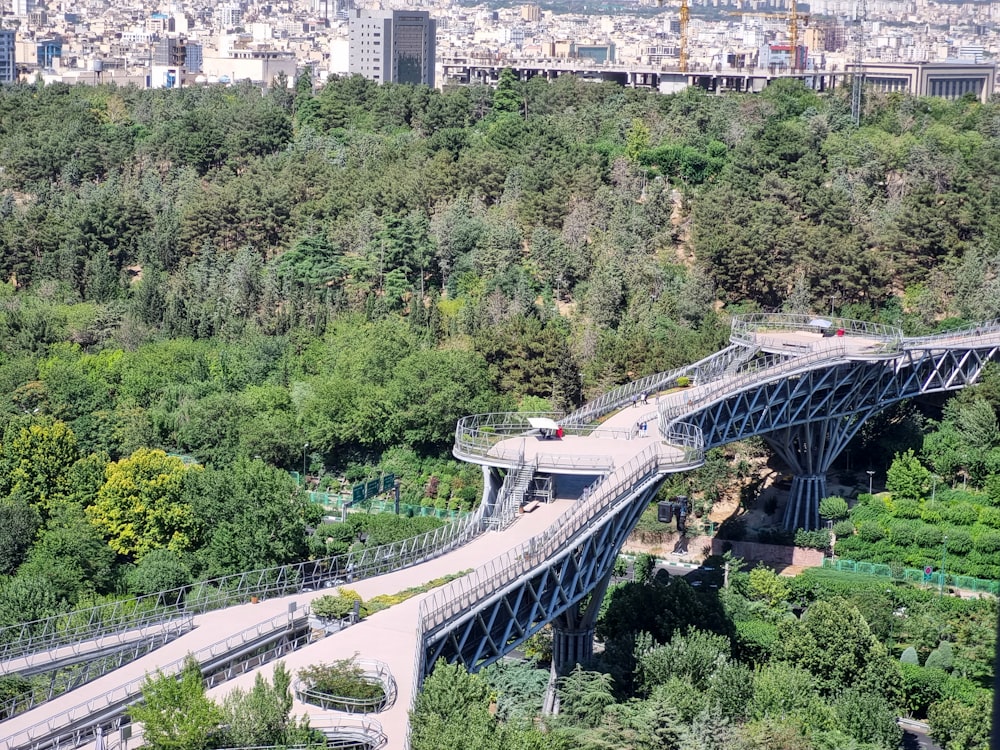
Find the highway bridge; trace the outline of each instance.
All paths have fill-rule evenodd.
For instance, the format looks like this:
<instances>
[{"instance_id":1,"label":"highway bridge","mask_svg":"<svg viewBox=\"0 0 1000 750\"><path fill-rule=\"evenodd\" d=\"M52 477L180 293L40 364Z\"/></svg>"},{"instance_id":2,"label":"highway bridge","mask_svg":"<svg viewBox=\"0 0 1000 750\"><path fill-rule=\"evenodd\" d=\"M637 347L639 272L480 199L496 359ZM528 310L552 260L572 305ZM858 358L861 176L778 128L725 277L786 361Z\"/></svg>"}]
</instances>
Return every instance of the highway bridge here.
<instances>
[{"instance_id":1,"label":"highway bridge","mask_svg":"<svg viewBox=\"0 0 1000 750\"><path fill-rule=\"evenodd\" d=\"M555 668L562 671L591 656L597 610L622 544L668 474L699 467L707 448L756 435L764 437L795 473L783 522L790 528L814 528L829 466L866 419L892 403L923 394L952 391L976 382L985 364L998 358L1000 323L994 322L931 337L905 338L897 328L855 320L774 314L742 316L733 321L729 346L693 365L628 383L569 415L484 414L462 418L456 429L454 455L484 467L484 498L476 514L430 534L354 556L244 574L193 592L166 592L133 609L150 613L140 626L157 632L157 621L175 624L168 642L95 680L0 723L0 747L11 750L93 746L100 727L104 748L124 747L123 726L136 747L140 727L127 727L122 710L136 700L142 675L159 668L170 674L189 651L210 667L211 695L220 697L235 685L249 687L258 671L271 674L264 658L281 657L290 669L355 656L378 660L379 674L393 696L379 710L357 716L333 714L297 697L294 712L310 714L314 726L373 747L405 748L408 710L423 678L439 657L477 669L496 661L550 622L553 628ZM127 644L136 641L137 623L117 611L74 616L78 626L45 622L0 631L0 674L108 650L115 637ZM351 587L366 599L380 593L393 593L455 571L473 571L429 594L411 599L315 642L304 636L307 604L326 587L344 585L343 570L355 571ZM528 419L549 418L563 426L564 437L555 440L533 428ZM528 491L549 501L530 514L517 513Z\"/></svg>"}]
</instances>

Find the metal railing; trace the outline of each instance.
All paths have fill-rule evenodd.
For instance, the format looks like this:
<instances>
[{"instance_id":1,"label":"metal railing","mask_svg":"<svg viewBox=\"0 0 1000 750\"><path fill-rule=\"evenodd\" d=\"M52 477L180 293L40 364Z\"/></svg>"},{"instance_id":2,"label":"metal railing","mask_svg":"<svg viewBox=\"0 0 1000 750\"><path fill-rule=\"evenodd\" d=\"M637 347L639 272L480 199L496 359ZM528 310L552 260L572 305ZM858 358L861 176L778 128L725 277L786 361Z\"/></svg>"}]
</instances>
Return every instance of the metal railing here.
<instances>
[{"instance_id":1,"label":"metal railing","mask_svg":"<svg viewBox=\"0 0 1000 750\"><path fill-rule=\"evenodd\" d=\"M804 356L790 358L779 355L770 355L750 363L744 370L706 386L694 387L660 399L659 406L661 425L669 426L670 420L678 418L692 410L714 401L725 395L737 393L750 386L755 386L779 376L786 376L796 371L812 369L818 364L845 359L848 350L843 346L834 346Z\"/></svg>"},{"instance_id":2,"label":"metal railing","mask_svg":"<svg viewBox=\"0 0 1000 750\"><path fill-rule=\"evenodd\" d=\"M996 319L924 336L904 338L903 342L904 348L920 347L925 345L957 340L976 339L986 336L995 336L1000 333L1000 319Z\"/></svg>"},{"instance_id":3,"label":"metal railing","mask_svg":"<svg viewBox=\"0 0 1000 750\"><path fill-rule=\"evenodd\" d=\"M17 657L101 638L116 638L123 641L137 628L161 623L178 615L204 612L245 603L255 596L262 598L292 594L341 582L349 576L354 580L384 574L436 556L473 538L482 532L482 503L477 510L464 518L402 541L311 561L226 576L154 594L110 603L0 629L0 665Z\"/></svg>"},{"instance_id":4,"label":"metal railing","mask_svg":"<svg viewBox=\"0 0 1000 750\"><path fill-rule=\"evenodd\" d=\"M469 575L455 581L433 593L421 603L421 620L424 634L431 631L460 614L469 612L481 600L495 595L535 567L543 560L554 556L567 547L572 539L586 529L596 529L595 523L600 517L614 515L634 494L635 490L655 475L671 469L692 468L704 461L703 442L700 429L694 425L677 426L672 434L685 443L677 446L654 444L596 484L577 502L542 533L478 568Z\"/></svg>"},{"instance_id":5,"label":"metal railing","mask_svg":"<svg viewBox=\"0 0 1000 750\"><path fill-rule=\"evenodd\" d=\"M562 426L588 424L610 413L631 404L633 399L644 393L652 395L678 386L678 378L687 377L693 382L705 382L715 378L734 362L752 356L753 351L744 346L728 346L691 365L684 366L670 371L653 374L632 382L624 384L601 395L563 418Z\"/></svg>"},{"instance_id":6,"label":"metal railing","mask_svg":"<svg viewBox=\"0 0 1000 750\"><path fill-rule=\"evenodd\" d=\"M142 687L149 675L134 679L90 700L67 709L0 741L7 747L28 750L37 742L43 740L47 742L52 736L62 731L69 732L72 726L88 720L96 723L110 711L120 711L141 699ZM247 645L257 643L267 636L289 630L297 624L306 625L308 616L308 608L302 608L294 617L287 613L283 613L200 649L193 656L202 667L210 665L221 657L234 655ZM158 668L158 672L167 675L180 674L188 656Z\"/></svg>"},{"instance_id":7,"label":"metal railing","mask_svg":"<svg viewBox=\"0 0 1000 750\"><path fill-rule=\"evenodd\" d=\"M173 637L193 628L193 612L175 612L166 618L160 613L141 615L137 626L117 631L111 635L66 644L56 649L36 651L16 656L0 664L0 675L15 673L27 674L82 662L115 651L141 647L144 643L156 641L165 643L164 636Z\"/></svg>"},{"instance_id":8,"label":"metal railing","mask_svg":"<svg viewBox=\"0 0 1000 750\"><path fill-rule=\"evenodd\" d=\"M506 446L498 445L513 438L538 439L527 419L541 416L558 421L559 413L531 413L503 412L473 415L462 418L457 425L453 453L458 458L469 460L489 458L514 467L524 459L524 444L515 442ZM576 468L603 471L613 467L613 462L609 457L597 456L548 454L541 451L534 460L538 469ZM609 439L629 439L631 435L628 429L611 430L587 425L571 425L564 428L564 434Z\"/></svg>"},{"instance_id":9,"label":"metal railing","mask_svg":"<svg viewBox=\"0 0 1000 750\"><path fill-rule=\"evenodd\" d=\"M536 469L535 463L527 464L522 462L507 472L491 512L488 516L484 516L483 523L487 528L498 530L503 529L510 525L516 517L528 485L531 481Z\"/></svg>"},{"instance_id":10,"label":"metal railing","mask_svg":"<svg viewBox=\"0 0 1000 750\"><path fill-rule=\"evenodd\" d=\"M293 687L294 693L301 702L317 706L325 710L331 710L349 713L377 713L389 708L395 703L397 696L397 684L387 664L378 660L366 659L356 659L351 662L361 671L360 678L368 684L378 686L382 694L372 698L358 698L347 696L336 696L313 688L300 679L296 680Z\"/></svg>"},{"instance_id":11,"label":"metal railing","mask_svg":"<svg viewBox=\"0 0 1000 750\"><path fill-rule=\"evenodd\" d=\"M103 653L83 661L66 664L54 664L47 671L48 677L43 684L32 684L29 692L0 703L0 721L32 709L76 688L93 681L138 659L193 629L193 617L188 615L171 620L171 626L140 640L136 640L111 653ZM34 673L41 670L17 670L22 674Z\"/></svg>"},{"instance_id":12,"label":"metal railing","mask_svg":"<svg viewBox=\"0 0 1000 750\"><path fill-rule=\"evenodd\" d=\"M829 326L822 327L843 330L845 336L859 337L877 340L893 346L898 349L903 339L902 329L894 326L833 316L786 313L755 313L733 317L732 321L731 340L751 347L759 342L761 334L793 330L815 332L821 329L812 323L819 320L829 322Z\"/></svg>"},{"instance_id":13,"label":"metal railing","mask_svg":"<svg viewBox=\"0 0 1000 750\"><path fill-rule=\"evenodd\" d=\"M338 748L366 748L370 750L378 750L388 745L388 738L380 722L368 717L325 716L321 714L310 718L310 724L323 733L327 741L326 747L331 750Z\"/></svg>"}]
</instances>

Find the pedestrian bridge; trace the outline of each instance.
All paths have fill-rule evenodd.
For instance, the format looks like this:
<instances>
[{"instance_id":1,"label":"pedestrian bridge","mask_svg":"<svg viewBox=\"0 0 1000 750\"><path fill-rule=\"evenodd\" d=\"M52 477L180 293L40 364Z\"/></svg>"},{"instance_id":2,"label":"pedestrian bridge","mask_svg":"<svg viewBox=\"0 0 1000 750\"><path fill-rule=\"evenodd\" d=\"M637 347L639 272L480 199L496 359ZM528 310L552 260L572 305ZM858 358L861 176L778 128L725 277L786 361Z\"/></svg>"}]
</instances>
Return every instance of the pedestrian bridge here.
<instances>
[{"instance_id":1,"label":"pedestrian bridge","mask_svg":"<svg viewBox=\"0 0 1000 750\"><path fill-rule=\"evenodd\" d=\"M708 448L760 434L795 471L785 524L813 528L829 465L867 418L895 401L923 394L954 390L976 382L985 364L998 358L1000 327L996 322L931 337L905 338L898 329L857 321L786 315L753 315L734 319L729 346L697 363L621 386L571 414L490 414L465 417L456 428L454 454L484 467L484 499L475 516L428 540L365 551L351 569L370 576L349 585L367 599L379 593L394 593L453 571L473 571L427 595L416 597L283 657L291 668L354 656L382 661L396 684L396 702L360 723L296 701L295 712L313 715L315 726L342 726L370 737L369 746L405 747L407 711L421 681L440 657L477 669L497 660L549 623L553 626L555 663L560 670L591 656L597 611L621 546L668 474L697 468ZM135 676L175 663L178 653L246 648L245 634L273 628L285 618L289 624L317 593L309 588L345 562L312 561L309 568L242 574L258 586L229 589L264 600L197 615L192 631L100 680L0 724L0 749L93 746L97 727L114 730L121 724L121 708L111 709L112 695ZM9 653L10 664L40 651L65 649L65 642L32 636L33 648ZM545 439L527 420L549 418L563 427L563 439ZM256 669L212 689L214 696L252 683ZM532 514L517 514L528 491L550 499ZM103 635L93 628L76 640L98 642ZM175 618L178 612L158 601L156 611ZM54 633L59 629L41 624L31 632ZM102 739L105 748L122 747L123 741ZM8 633L0 642L17 642Z\"/></svg>"}]
</instances>

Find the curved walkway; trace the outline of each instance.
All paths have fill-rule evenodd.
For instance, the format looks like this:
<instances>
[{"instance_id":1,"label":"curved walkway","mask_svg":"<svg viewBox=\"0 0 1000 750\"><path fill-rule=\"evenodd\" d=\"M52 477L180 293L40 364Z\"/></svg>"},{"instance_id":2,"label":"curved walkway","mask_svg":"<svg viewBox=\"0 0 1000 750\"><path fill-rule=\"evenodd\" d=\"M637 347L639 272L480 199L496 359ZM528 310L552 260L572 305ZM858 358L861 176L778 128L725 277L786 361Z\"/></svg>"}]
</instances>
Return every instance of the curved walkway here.
<instances>
[{"instance_id":1,"label":"curved walkway","mask_svg":"<svg viewBox=\"0 0 1000 750\"><path fill-rule=\"evenodd\" d=\"M655 442L671 464L682 466L687 446L683 432L670 434L680 440L661 441L662 433L673 427L693 402L722 397L765 380L790 377L797 370L822 368L838 362L886 360L896 369L945 353L955 361L947 382L929 384L920 391L955 389L975 380L984 361L996 358L1000 339L1000 324L987 324L965 331L918 339L904 339L892 329L847 320L845 336L824 336L815 323L791 316L749 316L734 323L732 341L751 355L760 350L780 355L761 366L741 367L738 357L712 363L712 357L688 369L639 381L665 384L643 402L632 405L630 396L639 394L637 383L617 390L604 400L600 412L591 408L587 419L608 416L597 429L583 426L566 417L567 435L560 440L546 440L521 428L492 432L482 451L466 455L459 450L462 426L456 440L456 455L488 465L509 467L529 462L551 473L602 476L637 459ZM419 667L418 652L423 640L420 608L425 595L413 598L287 656L284 660L293 672L308 664L358 656L388 663L399 688L395 705L377 716L394 748L404 748L407 718ZM30 726L44 723L53 729L69 709L174 660L254 624L287 617L292 602L300 609L319 593L311 592L199 615L193 631L156 652L105 677L34 710L0 724L2 750L30 748ZM509 529L480 536L462 548L422 564L351 585L363 598L394 593L456 571L476 567L532 538L573 506L569 501L556 501L520 518ZM701 365L711 375L684 392L666 393L667 383L688 371L696 373ZM210 694L219 698L236 686L249 687L260 669L269 676L272 668L266 665L213 689ZM316 715L318 723L330 715L296 702L295 713ZM965 367L973 349L976 361ZM116 747L110 737L105 746Z\"/></svg>"},{"instance_id":2,"label":"curved walkway","mask_svg":"<svg viewBox=\"0 0 1000 750\"><path fill-rule=\"evenodd\" d=\"M234 632L287 616L291 603L300 611L314 598L337 590L329 588L321 592L302 593L197 615L193 631L137 661L32 710L0 723L0 749L5 750L24 750L45 727L51 731L88 713L83 705L118 690L121 686L225 638ZM393 707L375 716L389 736L389 748L402 748L406 736L407 714L413 694L412 682L417 644L414 637L421 595L378 613L357 624L282 657L292 673L305 665L355 656L375 658L389 664L399 690ZM473 568L494 556L498 550L518 545L549 525L570 503L559 500L521 517L503 532L487 532L463 547L422 564L347 585L367 600L378 594L392 594L461 570ZM250 688L258 672L270 677L273 665L265 665L215 687L209 694L219 700L235 686ZM293 713L322 716L328 722L332 713L296 701ZM105 737L105 748L118 747L117 736Z\"/></svg>"}]
</instances>

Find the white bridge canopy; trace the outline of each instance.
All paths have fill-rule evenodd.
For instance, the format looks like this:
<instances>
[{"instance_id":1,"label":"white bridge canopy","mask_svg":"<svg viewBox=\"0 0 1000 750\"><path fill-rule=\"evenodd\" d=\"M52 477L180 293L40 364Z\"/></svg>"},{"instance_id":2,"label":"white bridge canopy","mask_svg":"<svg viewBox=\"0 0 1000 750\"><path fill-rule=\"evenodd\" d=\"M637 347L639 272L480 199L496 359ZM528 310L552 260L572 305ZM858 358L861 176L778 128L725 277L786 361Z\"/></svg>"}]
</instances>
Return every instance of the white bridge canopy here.
<instances>
[{"instance_id":1,"label":"white bridge canopy","mask_svg":"<svg viewBox=\"0 0 1000 750\"><path fill-rule=\"evenodd\" d=\"M542 430L549 430L556 431L559 427L558 423L549 418L530 417L527 420L532 428Z\"/></svg>"}]
</instances>

